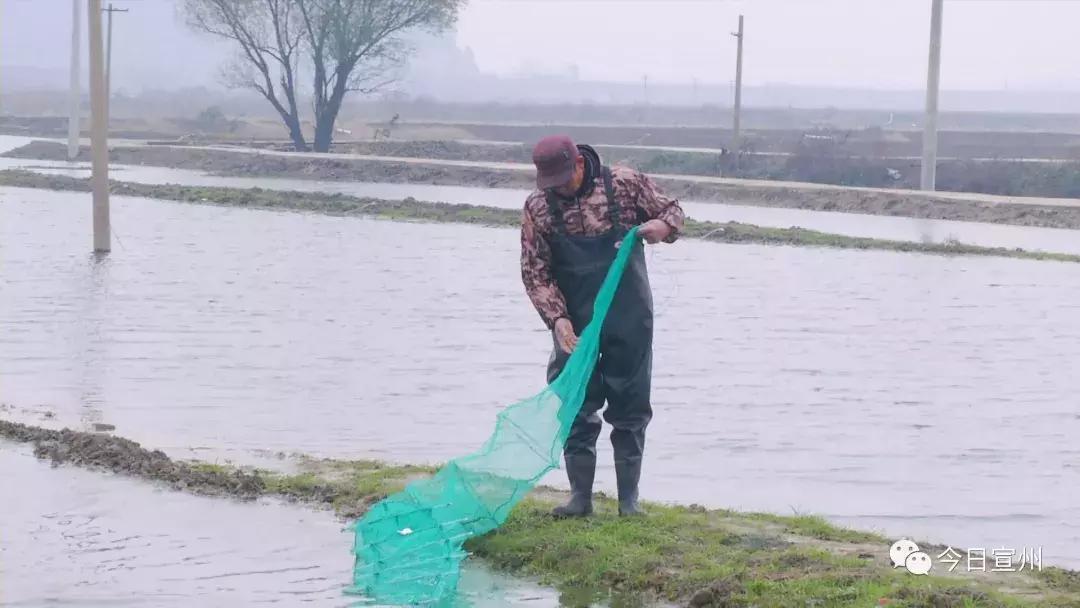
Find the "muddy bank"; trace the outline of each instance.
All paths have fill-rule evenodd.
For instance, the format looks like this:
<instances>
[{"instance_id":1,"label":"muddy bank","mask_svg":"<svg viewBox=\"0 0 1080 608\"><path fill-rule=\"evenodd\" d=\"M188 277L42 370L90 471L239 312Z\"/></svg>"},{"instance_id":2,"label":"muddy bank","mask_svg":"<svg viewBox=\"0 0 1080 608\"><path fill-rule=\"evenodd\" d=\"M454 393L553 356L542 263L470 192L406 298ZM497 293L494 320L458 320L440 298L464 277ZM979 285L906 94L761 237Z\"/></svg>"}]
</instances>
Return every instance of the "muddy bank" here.
<instances>
[{"instance_id":1,"label":"muddy bank","mask_svg":"<svg viewBox=\"0 0 1080 608\"><path fill-rule=\"evenodd\" d=\"M212 204L253 208L315 212L331 215L368 216L401 221L427 221L474 224L494 227L515 228L520 227L520 212L516 210L472 205L459 205L418 201L414 199L388 200L321 193L215 187L196 187L169 185L152 185L110 181L110 191L116 194L203 204ZM719 223L688 218L684 230L684 237L722 243L784 245L928 253L932 254L992 256L1023 259L1080 262L1078 255L975 246L956 243L921 243L846 236L798 228L770 228L735 222ZM47 175L22 170L1 170L0 186L28 187L58 190L89 191L89 179Z\"/></svg>"},{"instance_id":2,"label":"muddy bank","mask_svg":"<svg viewBox=\"0 0 1080 608\"><path fill-rule=\"evenodd\" d=\"M503 571L534 576L563 590L565 598L579 597L583 607L597 598L614 595L633 606L666 601L688 606L940 606L945 607L973 605L996 608L1015 606L1080 607L1080 573L1047 566L1040 571L983 573L935 571L929 576L915 576L892 567L888 555L890 540L877 535L835 527L817 517L775 515L646 503L647 518L628 520L617 516L613 499L599 495L596 515L586 520L562 521L549 516L550 507L566 498L563 492L539 487L519 505L502 528L469 542L466 549ZM71 464L154 481L170 481L177 490L249 499L262 495L287 497L310 505L332 505L342 518L355 518L378 500L403 488L409 481L435 472L429 468L387 465L375 462L298 459L302 472L293 476L265 470L242 470L229 465L175 462L159 451L151 451L134 442L109 435L49 429L0 421L0 439L34 444L35 455L56 465ZM920 543L930 551L939 545ZM234 480L260 480L237 485Z\"/></svg>"},{"instance_id":3,"label":"muddy bank","mask_svg":"<svg viewBox=\"0 0 1080 608\"><path fill-rule=\"evenodd\" d=\"M228 472L202 469L188 464L173 461L160 450L151 451L130 440L105 434L77 432L65 429L59 431L0 420L0 437L11 441L34 444L34 456L49 461L55 466L68 464L161 482L173 488L204 495L252 498L261 495L266 489L264 481L257 475L236 470Z\"/></svg>"},{"instance_id":4,"label":"muddy bank","mask_svg":"<svg viewBox=\"0 0 1080 608\"><path fill-rule=\"evenodd\" d=\"M705 151L665 149L648 149L594 144L607 163L628 166L647 173L663 175L712 176L781 182L799 182L858 187L919 190L921 170L917 151L902 152L908 156L886 156L886 150L862 150L856 141L845 139L843 143L809 143L796 136L768 154L748 152L736 166L730 155ZM982 157L938 160L937 184L938 191L979 193L992 195L1067 198L1080 196L1080 183L1075 178L1080 172L1078 159L1032 160L989 160L987 151ZM484 162L531 163L531 148L525 144L466 143L454 141L382 141L334 144L331 152L348 154ZM265 149L292 151L290 144L266 144Z\"/></svg>"},{"instance_id":5,"label":"muddy bank","mask_svg":"<svg viewBox=\"0 0 1080 608\"><path fill-rule=\"evenodd\" d=\"M531 164L531 146L523 143L469 143L454 141L377 141L333 144L331 148L332 153L410 158L422 158L461 161L514 163ZM690 175L716 175L727 174L720 154L695 151L635 149L626 147L597 144L593 145L607 163L628 166L648 173ZM288 142L258 146L268 150L293 151L292 146Z\"/></svg>"},{"instance_id":6,"label":"muddy bank","mask_svg":"<svg viewBox=\"0 0 1080 608\"><path fill-rule=\"evenodd\" d=\"M526 173L511 171L493 171L489 169L438 165L402 164L360 159L318 158L260 155L224 150L190 149L177 146L142 146L138 147L117 147L110 150L111 163L156 166L197 170L217 175L259 177L290 177L299 179L455 185L468 185L486 187L526 188L534 184ZM66 160L66 148L59 143L38 141L1 155L6 157L42 160ZM78 161L89 162L89 148L80 149Z\"/></svg>"},{"instance_id":7,"label":"muddy bank","mask_svg":"<svg viewBox=\"0 0 1080 608\"><path fill-rule=\"evenodd\" d=\"M526 144L505 144L467 143L455 141L379 141L375 142L351 142L331 145L331 153L461 161L531 164L531 146ZM649 173L662 174L719 176L731 174L725 167L726 161L717 153L690 151L638 149L598 144L594 145L606 163L627 166ZM259 146L269 150L292 151L292 146L286 143Z\"/></svg>"},{"instance_id":8,"label":"muddy bank","mask_svg":"<svg viewBox=\"0 0 1080 608\"><path fill-rule=\"evenodd\" d=\"M612 145L642 145L715 148L727 146L732 140L732 129L713 125L731 125L730 108L633 108L605 106L549 106L521 108L509 115L508 108L488 107L473 117L459 116L444 122L406 122L413 129L426 125L444 127L452 125L479 140L516 141L529 144L553 132L568 134L581 142ZM839 113L809 109L787 110L751 108L743 110L743 136L754 150L762 152L788 152L809 133L830 136L843 140L846 149L854 156L921 156L923 132L918 128L908 130L867 126L887 123L893 113L896 125L903 124L906 112L850 112L847 122ZM1057 123L1022 129L1000 129L1005 115L969 113L943 113L938 145L940 157L1053 158L1079 160L1077 129L1080 125L1076 116L1051 116L1022 115L1022 120L1048 119ZM906 114L910 124L922 121L922 112ZM650 113L644 123L641 115L616 116L621 111Z\"/></svg>"},{"instance_id":9,"label":"muddy bank","mask_svg":"<svg viewBox=\"0 0 1080 608\"><path fill-rule=\"evenodd\" d=\"M745 205L932 219L1010 224L1041 227L1080 229L1080 207L957 199L944 196L850 189L748 184L734 182L712 183L670 178L658 178L658 183L669 194L684 200ZM535 185L530 170L481 168L407 162L400 163L365 159L315 158L299 156L262 155L226 150L189 149L181 147L142 146L115 148L109 152L113 162L197 170L218 175L256 177L263 176L318 180L405 183L530 189ZM52 142L34 142L3 155L8 157L43 160L64 160L66 154L64 145ZM80 160L88 161L88 149L80 152Z\"/></svg>"},{"instance_id":10,"label":"muddy bank","mask_svg":"<svg viewBox=\"0 0 1080 608\"><path fill-rule=\"evenodd\" d=\"M531 162L531 148L523 143L493 144L452 141L408 140L385 140L383 141L349 141L332 143L330 152L348 154L456 160L527 163ZM289 141L257 143L249 147L286 152L290 152L295 149Z\"/></svg>"},{"instance_id":11,"label":"muddy bank","mask_svg":"<svg viewBox=\"0 0 1080 608\"><path fill-rule=\"evenodd\" d=\"M53 137L66 138L68 131L68 118L64 116L0 116L0 134L34 137ZM177 139L177 132L170 129L155 128L147 123L148 121L136 119L112 118L110 122L109 136L113 138L140 139ZM80 137L89 137L89 123L83 123L80 133Z\"/></svg>"},{"instance_id":12,"label":"muddy bank","mask_svg":"<svg viewBox=\"0 0 1080 608\"><path fill-rule=\"evenodd\" d=\"M33 445L35 456L56 466L67 464L161 483L173 489L200 495L250 500L265 496L275 496L309 504L332 507L341 517L354 517L363 512L375 501L386 495L395 484L432 471L425 467L401 466L395 467L372 461L322 461L303 457L298 464L300 473L292 475L261 469L244 469L207 463L175 461L159 450L150 450L131 440L105 433L76 431L68 429L56 430L0 420L0 439Z\"/></svg>"}]
</instances>

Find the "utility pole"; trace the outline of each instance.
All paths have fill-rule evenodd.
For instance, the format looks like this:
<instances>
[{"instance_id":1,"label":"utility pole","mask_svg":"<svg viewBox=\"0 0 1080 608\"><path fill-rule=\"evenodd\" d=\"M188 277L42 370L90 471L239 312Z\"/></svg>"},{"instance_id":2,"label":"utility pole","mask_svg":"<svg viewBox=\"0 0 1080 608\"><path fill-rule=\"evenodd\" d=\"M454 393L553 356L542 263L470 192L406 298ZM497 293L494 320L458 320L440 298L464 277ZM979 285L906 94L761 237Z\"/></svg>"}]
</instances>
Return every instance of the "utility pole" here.
<instances>
[{"instance_id":1,"label":"utility pole","mask_svg":"<svg viewBox=\"0 0 1080 608\"><path fill-rule=\"evenodd\" d=\"M92 167L91 180L93 207L93 229L94 251L98 253L110 252L111 246L108 189L107 106L103 51L102 46L101 0L89 0L88 20L89 28L90 96L91 106L91 147Z\"/></svg>"},{"instance_id":2,"label":"utility pole","mask_svg":"<svg viewBox=\"0 0 1080 608\"><path fill-rule=\"evenodd\" d=\"M108 13L106 53L106 100L111 103L111 53L112 43L113 21L113 13L118 12L128 12L129 9L115 9L110 1L109 7L103 10Z\"/></svg>"},{"instance_id":3,"label":"utility pole","mask_svg":"<svg viewBox=\"0 0 1080 608\"><path fill-rule=\"evenodd\" d=\"M744 16L739 14L738 31L731 34L737 38L737 57L735 91L733 114L733 129L732 144L735 155L736 164L738 163L741 141L740 119L741 107L742 70L743 56L744 22Z\"/></svg>"},{"instance_id":4,"label":"utility pole","mask_svg":"<svg viewBox=\"0 0 1080 608\"><path fill-rule=\"evenodd\" d=\"M937 137L938 107L942 27L943 0L932 0L932 9L926 96L926 105L924 121L923 146L921 173L921 190L934 191L936 187Z\"/></svg>"},{"instance_id":5,"label":"utility pole","mask_svg":"<svg viewBox=\"0 0 1080 608\"><path fill-rule=\"evenodd\" d=\"M80 12L79 7L81 0L72 0L72 21L71 40L69 110L68 131L68 149L67 156L69 161L73 161L77 157L79 149L79 125L81 98L80 75L81 62L80 55Z\"/></svg>"}]
</instances>

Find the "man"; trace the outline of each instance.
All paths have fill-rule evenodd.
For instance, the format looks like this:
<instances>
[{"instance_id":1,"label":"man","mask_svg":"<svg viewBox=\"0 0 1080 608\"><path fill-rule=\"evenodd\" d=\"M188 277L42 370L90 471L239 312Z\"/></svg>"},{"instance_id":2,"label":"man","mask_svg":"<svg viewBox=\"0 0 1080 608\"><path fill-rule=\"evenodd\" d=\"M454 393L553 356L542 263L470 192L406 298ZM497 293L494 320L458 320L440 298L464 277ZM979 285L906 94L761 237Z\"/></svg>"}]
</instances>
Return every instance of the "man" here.
<instances>
[{"instance_id":1,"label":"man","mask_svg":"<svg viewBox=\"0 0 1080 608\"><path fill-rule=\"evenodd\" d=\"M639 234L648 244L675 242L684 222L684 213L676 200L663 196L649 177L626 167L605 167L594 149L561 135L543 138L533 149L538 188L525 201L521 232L521 264L523 281L528 295L544 323L553 333L554 348L547 369L548 383L557 377L577 342L577 337L590 320L594 298L616 253L617 246L630 226L639 225ZM642 247L636 245L601 332L600 359L586 391L585 403L572 426L563 452L571 493L570 501L552 511L558 517L586 516L592 514L592 492L596 461L596 443L603 426L598 411L607 403L603 418L611 425L620 515L642 515L637 498L646 428L651 419L652 299Z\"/></svg>"}]
</instances>

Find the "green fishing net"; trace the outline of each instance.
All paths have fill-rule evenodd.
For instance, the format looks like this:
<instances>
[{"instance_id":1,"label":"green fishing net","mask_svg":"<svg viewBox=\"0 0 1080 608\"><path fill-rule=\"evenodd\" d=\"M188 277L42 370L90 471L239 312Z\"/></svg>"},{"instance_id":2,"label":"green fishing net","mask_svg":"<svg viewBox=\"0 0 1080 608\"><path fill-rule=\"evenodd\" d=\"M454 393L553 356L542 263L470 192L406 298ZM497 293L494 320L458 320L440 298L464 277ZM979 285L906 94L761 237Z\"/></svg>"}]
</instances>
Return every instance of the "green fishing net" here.
<instances>
[{"instance_id":1,"label":"green fishing net","mask_svg":"<svg viewBox=\"0 0 1080 608\"><path fill-rule=\"evenodd\" d=\"M469 538L485 534L503 524L512 509L547 472L560 467L562 450L573 421L584 401L586 386L598 360L600 331L633 248L638 244L636 228L632 228L625 237L595 299L592 319L559 376L540 393L511 405L497 415L494 432L477 452L451 460L432 477L412 482L401 491L374 505L355 524L355 561L353 586L347 591L373 603L396 605L450 605L457 591L461 562L468 556L462 545Z\"/></svg>"}]
</instances>

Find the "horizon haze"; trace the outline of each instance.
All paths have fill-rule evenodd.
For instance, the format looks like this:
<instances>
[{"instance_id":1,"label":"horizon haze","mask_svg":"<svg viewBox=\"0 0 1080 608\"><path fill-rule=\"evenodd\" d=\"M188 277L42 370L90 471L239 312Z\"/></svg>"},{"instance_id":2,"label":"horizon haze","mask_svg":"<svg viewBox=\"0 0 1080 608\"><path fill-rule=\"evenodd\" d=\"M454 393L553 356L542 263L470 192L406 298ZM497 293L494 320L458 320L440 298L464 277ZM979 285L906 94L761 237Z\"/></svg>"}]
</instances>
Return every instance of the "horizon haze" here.
<instances>
[{"instance_id":1,"label":"horizon haze","mask_svg":"<svg viewBox=\"0 0 1080 608\"><path fill-rule=\"evenodd\" d=\"M471 0L461 12L456 28L441 38L417 36L418 50L397 87L400 93L446 101L563 102L731 105L737 16L745 14L744 101L748 106L850 107L910 110L921 108L926 69L930 0L714 0L590 0ZM1074 24L1080 22L1080 3L1067 0L945 0L941 109L1071 113L1080 109L1080 73L1072 68L1072 58L1080 54L1080 37L1073 36ZM223 91L219 71L232 53L229 43L187 28L174 0L112 0L117 7L129 10L114 17L113 91L121 94L199 86ZM71 6L67 0L4 0L0 5L0 94L29 89L67 89Z\"/></svg>"}]
</instances>

